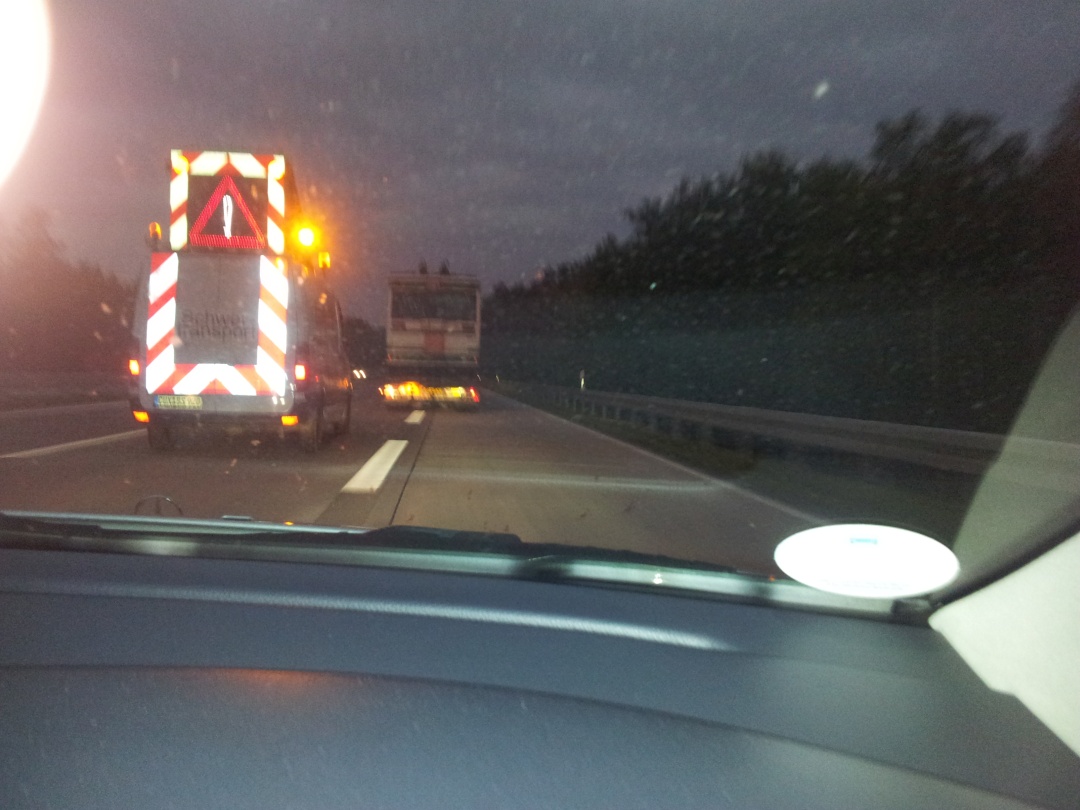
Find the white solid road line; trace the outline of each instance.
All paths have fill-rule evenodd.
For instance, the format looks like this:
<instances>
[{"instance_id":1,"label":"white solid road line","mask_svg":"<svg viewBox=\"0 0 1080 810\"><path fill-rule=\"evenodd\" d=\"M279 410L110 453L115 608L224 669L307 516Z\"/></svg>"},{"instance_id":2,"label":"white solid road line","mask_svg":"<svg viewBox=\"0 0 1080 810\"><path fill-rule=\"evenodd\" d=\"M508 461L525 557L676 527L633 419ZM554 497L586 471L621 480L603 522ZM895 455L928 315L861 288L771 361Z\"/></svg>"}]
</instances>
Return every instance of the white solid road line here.
<instances>
[{"instance_id":1,"label":"white solid road line","mask_svg":"<svg viewBox=\"0 0 1080 810\"><path fill-rule=\"evenodd\" d=\"M408 444L407 440L387 440L380 448L349 481L342 489L341 493L374 493L381 487L391 469Z\"/></svg>"},{"instance_id":2,"label":"white solid road line","mask_svg":"<svg viewBox=\"0 0 1080 810\"><path fill-rule=\"evenodd\" d=\"M75 441L0 455L0 458L9 459L30 458L42 456L111 443L145 435L145 430L141 429L87 439Z\"/></svg>"},{"instance_id":3,"label":"white solid road line","mask_svg":"<svg viewBox=\"0 0 1080 810\"><path fill-rule=\"evenodd\" d=\"M425 411L421 410L414 410L403 420L408 424L419 424L425 419Z\"/></svg>"},{"instance_id":4,"label":"white solid road line","mask_svg":"<svg viewBox=\"0 0 1080 810\"><path fill-rule=\"evenodd\" d=\"M13 421L23 419L28 417L78 415L96 411L117 411L122 410L130 413L128 402L114 400L102 402L92 402L79 404L39 406L0 411L0 421Z\"/></svg>"}]
</instances>

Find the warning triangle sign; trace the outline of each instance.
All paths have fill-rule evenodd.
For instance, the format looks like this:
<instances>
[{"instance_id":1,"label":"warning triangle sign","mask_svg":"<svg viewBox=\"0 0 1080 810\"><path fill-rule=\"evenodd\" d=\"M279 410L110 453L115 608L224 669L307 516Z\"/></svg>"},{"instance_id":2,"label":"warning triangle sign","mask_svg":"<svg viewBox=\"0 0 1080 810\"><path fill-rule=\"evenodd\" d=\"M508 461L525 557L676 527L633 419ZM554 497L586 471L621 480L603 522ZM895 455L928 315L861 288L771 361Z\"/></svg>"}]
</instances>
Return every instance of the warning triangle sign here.
<instances>
[{"instance_id":1,"label":"warning triangle sign","mask_svg":"<svg viewBox=\"0 0 1080 810\"><path fill-rule=\"evenodd\" d=\"M191 246L217 248L232 248L262 250L267 244L264 231L259 226L247 202L237 187L233 177L225 174L221 179L191 227L188 240Z\"/></svg>"}]
</instances>

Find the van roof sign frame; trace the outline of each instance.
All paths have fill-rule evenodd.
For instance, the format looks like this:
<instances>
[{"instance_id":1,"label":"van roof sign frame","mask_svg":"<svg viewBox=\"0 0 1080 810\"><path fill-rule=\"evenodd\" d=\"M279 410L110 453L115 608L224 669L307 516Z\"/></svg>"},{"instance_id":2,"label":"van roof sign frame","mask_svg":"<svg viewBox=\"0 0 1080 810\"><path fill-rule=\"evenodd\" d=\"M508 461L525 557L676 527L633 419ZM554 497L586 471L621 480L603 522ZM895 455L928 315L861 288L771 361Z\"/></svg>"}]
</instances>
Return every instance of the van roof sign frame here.
<instances>
[{"instance_id":1,"label":"van roof sign frame","mask_svg":"<svg viewBox=\"0 0 1080 810\"><path fill-rule=\"evenodd\" d=\"M286 252L285 226L286 220L285 156L278 154L257 154L244 152L190 151L175 149L171 151L170 211L169 244L173 251L195 248L269 251L280 256ZM222 177L200 211L188 212L192 177ZM220 206L222 210L222 234L208 234L204 230ZM248 185L252 190L250 199L246 199L232 177L265 182ZM261 208L264 201L255 199L261 189L265 189L265 227L252 212L252 208ZM231 224L235 222L250 232L233 234ZM230 192L237 194L234 201Z\"/></svg>"}]
</instances>

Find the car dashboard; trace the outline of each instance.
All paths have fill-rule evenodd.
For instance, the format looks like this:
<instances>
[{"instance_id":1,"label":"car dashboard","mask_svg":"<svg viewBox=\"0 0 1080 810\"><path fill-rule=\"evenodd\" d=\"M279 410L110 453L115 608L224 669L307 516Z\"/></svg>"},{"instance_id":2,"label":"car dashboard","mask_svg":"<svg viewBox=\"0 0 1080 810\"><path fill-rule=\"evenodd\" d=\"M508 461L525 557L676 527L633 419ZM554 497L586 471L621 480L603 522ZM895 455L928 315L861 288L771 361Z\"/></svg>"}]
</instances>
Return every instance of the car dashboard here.
<instances>
[{"instance_id":1,"label":"car dashboard","mask_svg":"<svg viewBox=\"0 0 1080 810\"><path fill-rule=\"evenodd\" d=\"M148 555L2 549L0 557L0 803L4 807L395 807L968 808L1075 807L1080 791L1080 760L1013 697L988 690L938 633L918 625L619 588L386 568Z\"/></svg>"}]
</instances>

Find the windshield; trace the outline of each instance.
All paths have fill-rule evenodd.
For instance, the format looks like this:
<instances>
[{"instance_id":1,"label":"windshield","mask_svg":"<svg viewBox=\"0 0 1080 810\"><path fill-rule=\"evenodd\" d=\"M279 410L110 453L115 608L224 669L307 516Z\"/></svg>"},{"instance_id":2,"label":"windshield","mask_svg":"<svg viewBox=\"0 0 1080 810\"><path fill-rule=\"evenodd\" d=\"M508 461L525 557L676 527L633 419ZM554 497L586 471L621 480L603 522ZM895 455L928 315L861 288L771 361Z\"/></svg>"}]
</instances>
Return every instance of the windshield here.
<instances>
[{"instance_id":1,"label":"windshield","mask_svg":"<svg viewBox=\"0 0 1080 810\"><path fill-rule=\"evenodd\" d=\"M522 542L662 555L673 565L703 564L865 596L906 597L983 581L1076 530L1079 471L1073 314L1080 283L1080 11L1069 3L895 2L423 2L186 2L135 8L119 0L52 0L42 41L31 23L13 54L28 136L3 146L11 166L0 190L0 510L221 519L375 528L398 525L517 535ZM859 554L873 546L890 560L887 580L859 581L829 543ZM844 537L805 533L845 525Z\"/></svg>"},{"instance_id":2,"label":"windshield","mask_svg":"<svg viewBox=\"0 0 1080 810\"><path fill-rule=\"evenodd\" d=\"M440 319L445 320L467 321L476 320L476 305L475 294L471 295L467 292L423 291L398 290L391 292L391 318L426 320Z\"/></svg>"}]
</instances>

